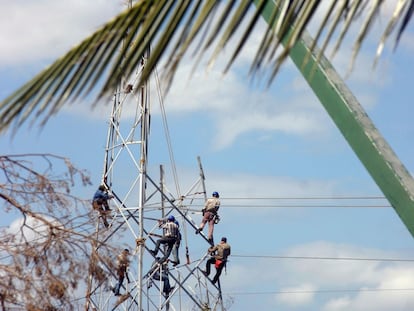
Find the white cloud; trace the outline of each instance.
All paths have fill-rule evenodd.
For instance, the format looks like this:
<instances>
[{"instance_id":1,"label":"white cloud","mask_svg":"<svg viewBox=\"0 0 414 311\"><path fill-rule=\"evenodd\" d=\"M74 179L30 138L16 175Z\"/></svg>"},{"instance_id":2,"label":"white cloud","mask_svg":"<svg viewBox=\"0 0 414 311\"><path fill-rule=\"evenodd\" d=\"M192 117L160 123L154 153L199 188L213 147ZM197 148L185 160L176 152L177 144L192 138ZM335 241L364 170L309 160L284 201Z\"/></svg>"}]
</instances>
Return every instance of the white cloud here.
<instances>
[{"instance_id":1,"label":"white cloud","mask_svg":"<svg viewBox=\"0 0 414 311\"><path fill-rule=\"evenodd\" d=\"M78 43L126 7L121 0L111 1L99 0L95 1L79 0L68 1L60 0L45 0L29 1L23 0L7 1L3 0L0 4L2 8L0 12L0 46L0 66L23 65L50 58L55 58L66 52L71 46Z\"/></svg>"},{"instance_id":2,"label":"white cloud","mask_svg":"<svg viewBox=\"0 0 414 311\"><path fill-rule=\"evenodd\" d=\"M363 311L372 311L376 310L378 311L401 310L412 310L414 306L414 298L412 298L412 291L413 277L407 282L398 282L393 284L393 287L387 287L385 288L380 286L368 287L361 287L359 292L354 295L348 295L345 297L330 299L325 305L322 310L325 311L344 311L348 310ZM393 271L395 278L399 278L404 277L399 273L402 273L398 267ZM414 270L410 269L409 273L412 274ZM380 274L382 271L378 271Z\"/></svg>"},{"instance_id":3,"label":"white cloud","mask_svg":"<svg viewBox=\"0 0 414 311\"><path fill-rule=\"evenodd\" d=\"M275 296L275 303L282 304L289 307L295 307L307 305L311 303L314 298L315 294L315 290L317 289L314 285L310 284L302 284L297 286L291 287L282 288L281 291L282 293ZM283 294L284 291L287 294Z\"/></svg>"},{"instance_id":4,"label":"white cloud","mask_svg":"<svg viewBox=\"0 0 414 311\"><path fill-rule=\"evenodd\" d=\"M288 270L292 269L291 265L294 265L295 274L291 277L294 279L298 278L315 279L319 286L324 287L329 284L341 284L338 286L353 286L357 284L367 284L367 282L377 282L379 274L376 273L381 263L374 261L342 261L328 260L324 261L312 260L303 265L299 265L296 263L286 263ZM380 258L381 251L376 250L362 249L356 246L348 245L333 244L327 242L322 241L293 247L285 253L289 256L302 256L336 258ZM320 269L322 265L324 269ZM348 277L352 274L352 278Z\"/></svg>"},{"instance_id":5,"label":"white cloud","mask_svg":"<svg viewBox=\"0 0 414 311\"><path fill-rule=\"evenodd\" d=\"M393 268L394 267L384 269L381 281L379 287L387 289L388 288L410 288L414 285L414 280L413 269L409 267L404 266Z\"/></svg>"},{"instance_id":6,"label":"white cloud","mask_svg":"<svg viewBox=\"0 0 414 311\"><path fill-rule=\"evenodd\" d=\"M296 246L286 249L283 256L316 258L314 260L296 259L279 260L272 263L271 259L261 258L244 262L232 258L231 273L226 278L226 286L230 292L247 292L275 293L273 297L273 308L287 310L294 309L300 306L308 306L309 310L337 311L354 310L358 311L369 310L411 310L414 306L414 299L411 294L414 282L414 269L409 262L391 262L376 260L342 260L338 258L371 259L400 258L404 255L377 249L360 247L350 244L340 244L321 241ZM332 258L323 260L316 257ZM269 311L271 306L267 305Z\"/></svg>"},{"instance_id":7,"label":"white cloud","mask_svg":"<svg viewBox=\"0 0 414 311\"><path fill-rule=\"evenodd\" d=\"M13 235L14 243L31 242L42 243L46 241L47 237L47 231L49 227L38 219L29 216L25 218L19 218L13 221L7 229L7 233ZM61 225L57 221L50 217L43 216L45 220L49 221L55 225Z\"/></svg>"},{"instance_id":8,"label":"white cloud","mask_svg":"<svg viewBox=\"0 0 414 311\"><path fill-rule=\"evenodd\" d=\"M351 300L349 296L342 296L344 297L340 297L332 299L326 303L323 307L322 311L333 311L350 310L350 308Z\"/></svg>"},{"instance_id":9,"label":"white cloud","mask_svg":"<svg viewBox=\"0 0 414 311\"><path fill-rule=\"evenodd\" d=\"M232 115L229 120L224 117L219 121L218 130L218 137L216 140L216 148L222 148L228 146L236 140L239 135L255 130L266 131L278 131L290 134L301 135L310 135L315 133L322 132L321 125L315 118L305 112L295 111L271 115L257 109L253 111L249 114L247 111L241 115Z\"/></svg>"},{"instance_id":10,"label":"white cloud","mask_svg":"<svg viewBox=\"0 0 414 311\"><path fill-rule=\"evenodd\" d=\"M329 195L335 190L335 184L329 181L305 180L299 180L294 178L279 176L261 176L249 174L233 173L235 174L228 175L210 170L208 176L209 184L213 184L216 189L220 189L224 193L226 197L238 198L239 197L262 197L271 194L272 197L285 197L294 196L305 197L317 193L323 195Z\"/></svg>"}]
</instances>

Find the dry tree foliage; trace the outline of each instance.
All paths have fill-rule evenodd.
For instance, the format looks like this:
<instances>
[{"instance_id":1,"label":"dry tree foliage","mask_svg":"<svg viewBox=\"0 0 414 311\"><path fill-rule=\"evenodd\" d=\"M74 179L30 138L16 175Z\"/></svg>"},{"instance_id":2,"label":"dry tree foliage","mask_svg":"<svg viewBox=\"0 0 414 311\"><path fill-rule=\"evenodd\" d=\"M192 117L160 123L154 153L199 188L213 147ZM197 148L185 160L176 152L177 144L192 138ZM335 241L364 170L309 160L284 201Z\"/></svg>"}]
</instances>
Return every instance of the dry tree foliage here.
<instances>
[{"instance_id":1,"label":"dry tree foliage","mask_svg":"<svg viewBox=\"0 0 414 311\"><path fill-rule=\"evenodd\" d=\"M72 165L70 161L65 158L50 154L25 154L17 155L0 156L0 201L4 216L15 220L7 227L1 228L0 249L0 310L78 310L81 303L78 298L85 294L86 281L89 271L95 270L93 274L102 281L105 277L105 272L97 266L100 258L91 259L92 250L97 244L91 212L90 201L80 199L70 192L78 180L84 187L91 184L88 174ZM101 245L100 253L104 253L105 245ZM59 176L55 171L64 171Z\"/></svg>"}]
</instances>

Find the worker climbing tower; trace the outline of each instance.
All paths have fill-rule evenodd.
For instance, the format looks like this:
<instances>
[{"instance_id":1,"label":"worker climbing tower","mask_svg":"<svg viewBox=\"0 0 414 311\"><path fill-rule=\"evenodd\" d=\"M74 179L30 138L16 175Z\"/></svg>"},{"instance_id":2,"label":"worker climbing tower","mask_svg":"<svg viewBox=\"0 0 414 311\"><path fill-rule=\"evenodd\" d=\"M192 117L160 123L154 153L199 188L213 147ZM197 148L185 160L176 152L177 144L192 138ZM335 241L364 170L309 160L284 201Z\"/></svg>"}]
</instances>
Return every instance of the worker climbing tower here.
<instances>
[{"instance_id":1,"label":"worker climbing tower","mask_svg":"<svg viewBox=\"0 0 414 311\"><path fill-rule=\"evenodd\" d=\"M195 235L196 224L201 218L201 210L206 197L203 171L200 158L198 158L199 174L186 193L181 193L175 167L162 98L158 96L159 110L158 119L162 121L167 143L166 151L170 159L175 191L170 191L166 185L163 165L155 166L149 160L150 149L151 99L153 93L151 87L152 80L138 87L140 75L146 63L146 58L143 58L135 76L120 82L113 96L113 103L109 122L105 152L102 183L114 199L109 200L111 211L105 213L96 211L96 244L92 246L85 310L101 311L110 310L224 310L223 301L219 282L214 284L203 274L201 269L210 255L207 250L210 245L204 234ZM182 238L179 249L179 262L173 263L169 260L160 265L151 252L155 247L155 243L163 234L159 220L167 218L172 215L178 221ZM121 284L119 295L114 295L114 289L118 283L117 256L122 249L128 249L130 262L126 277ZM166 247L161 246L158 256L162 257ZM104 252L102 245L111 248L111 252ZM195 250L190 259L189 249ZM160 87L154 77L156 88ZM194 214L197 220L191 219Z\"/></svg>"}]
</instances>

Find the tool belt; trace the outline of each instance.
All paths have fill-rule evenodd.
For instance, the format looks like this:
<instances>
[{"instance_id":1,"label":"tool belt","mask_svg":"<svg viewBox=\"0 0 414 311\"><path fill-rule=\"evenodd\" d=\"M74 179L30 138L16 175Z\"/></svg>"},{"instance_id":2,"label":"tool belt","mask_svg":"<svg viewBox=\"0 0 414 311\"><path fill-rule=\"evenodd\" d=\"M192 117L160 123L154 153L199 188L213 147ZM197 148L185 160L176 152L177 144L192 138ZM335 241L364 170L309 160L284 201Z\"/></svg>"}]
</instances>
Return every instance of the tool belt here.
<instances>
[{"instance_id":1,"label":"tool belt","mask_svg":"<svg viewBox=\"0 0 414 311\"><path fill-rule=\"evenodd\" d=\"M224 261L219 259L216 259L215 262L215 267L216 269L220 268L220 266L224 264Z\"/></svg>"},{"instance_id":2,"label":"tool belt","mask_svg":"<svg viewBox=\"0 0 414 311\"><path fill-rule=\"evenodd\" d=\"M219 215L217 214L215 214L214 217L214 223L217 224L219 223L220 219Z\"/></svg>"}]
</instances>

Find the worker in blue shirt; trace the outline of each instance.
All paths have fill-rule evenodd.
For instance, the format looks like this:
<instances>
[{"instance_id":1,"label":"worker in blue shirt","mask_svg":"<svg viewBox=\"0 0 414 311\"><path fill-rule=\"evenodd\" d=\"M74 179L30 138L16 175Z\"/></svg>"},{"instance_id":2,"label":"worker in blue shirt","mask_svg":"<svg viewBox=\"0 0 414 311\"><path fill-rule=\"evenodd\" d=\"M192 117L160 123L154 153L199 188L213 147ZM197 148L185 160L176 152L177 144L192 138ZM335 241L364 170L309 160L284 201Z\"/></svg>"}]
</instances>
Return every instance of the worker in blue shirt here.
<instances>
[{"instance_id":1,"label":"worker in blue shirt","mask_svg":"<svg viewBox=\"0 0 414 311\"><path fill-rule=\"evenodd\" d=\"M109 206L108 200L113 198L114 196L108 194L107 190L104 185L100 185L93 197L92 208L98 211L99 211L103 220L105 227L109 227L109 225L106 219L106 213L111 211L110 207Z\"/></svg>"}]
</instances>

